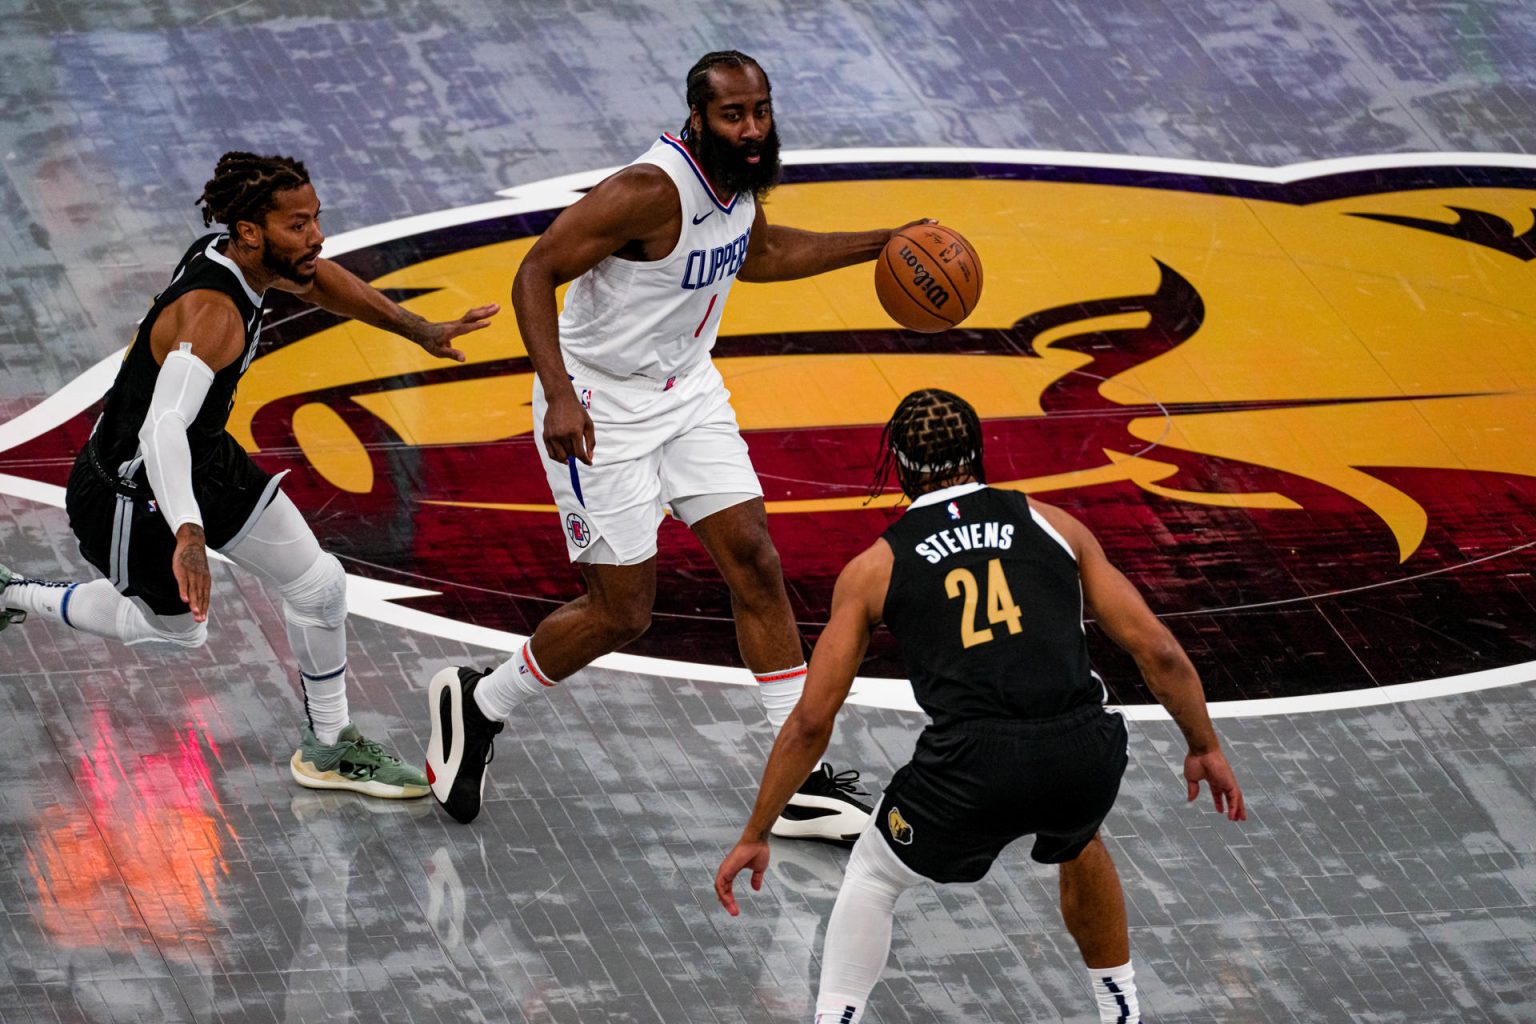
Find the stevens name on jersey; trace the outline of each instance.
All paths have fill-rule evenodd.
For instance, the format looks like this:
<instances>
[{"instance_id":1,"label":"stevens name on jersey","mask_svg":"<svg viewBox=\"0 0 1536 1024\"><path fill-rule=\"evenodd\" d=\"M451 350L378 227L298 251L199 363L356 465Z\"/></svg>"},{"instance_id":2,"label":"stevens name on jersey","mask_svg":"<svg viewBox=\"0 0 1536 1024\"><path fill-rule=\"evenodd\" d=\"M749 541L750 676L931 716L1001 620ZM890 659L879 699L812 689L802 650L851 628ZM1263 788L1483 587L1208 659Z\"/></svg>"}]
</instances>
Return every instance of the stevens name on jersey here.
<instances>
[{"instance_id":1,"label":"stevens name on jersey","mask_svg":"<svg viewBox=\"0 0 1536 1024\"><path fill-rule=\"evenodd\" d=\"M915 552L931 564L936 564L947 556L984 548L1005 550L1011 547L1014 533L1014 524L990 521L949 528L930 535L915 546Z\"/></svg>"}]
</instances>

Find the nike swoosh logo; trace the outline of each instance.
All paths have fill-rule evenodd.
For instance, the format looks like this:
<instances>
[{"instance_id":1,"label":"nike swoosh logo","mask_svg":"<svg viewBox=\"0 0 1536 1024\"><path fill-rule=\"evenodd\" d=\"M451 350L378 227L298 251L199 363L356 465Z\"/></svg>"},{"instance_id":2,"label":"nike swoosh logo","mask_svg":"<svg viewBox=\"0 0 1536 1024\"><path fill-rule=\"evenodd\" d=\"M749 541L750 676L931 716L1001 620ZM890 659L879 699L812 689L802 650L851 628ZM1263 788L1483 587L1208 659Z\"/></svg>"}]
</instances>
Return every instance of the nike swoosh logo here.
<instances>
[{"instance_id":1,"label":"nike swoosh logo","mask_svg":"<svg viewBox=\"0 0 1536 1024\"><path fill-rule=\"evenodd\" d=\"M712 210L703 214L692 218L692 224L697 225L712 215L714 211Z\"/></svg>"}]
</instances>

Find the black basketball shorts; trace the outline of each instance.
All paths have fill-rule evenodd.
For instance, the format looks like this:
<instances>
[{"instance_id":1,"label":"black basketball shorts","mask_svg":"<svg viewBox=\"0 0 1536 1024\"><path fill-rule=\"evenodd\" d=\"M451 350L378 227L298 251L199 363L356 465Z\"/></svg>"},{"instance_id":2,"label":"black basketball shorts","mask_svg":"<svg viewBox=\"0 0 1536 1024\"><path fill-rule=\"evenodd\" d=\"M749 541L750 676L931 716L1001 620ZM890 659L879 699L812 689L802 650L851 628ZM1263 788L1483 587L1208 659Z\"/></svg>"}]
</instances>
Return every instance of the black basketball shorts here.
<instances>
[{"instance_id":1,"label":"black basketball shorts","mask_svg":"<svg viewBox=\"0 0 1536 1024\"><path fill-rule=\"evenodd\" d=\"M140 458L131 464L121 480L115 472L122 467L103 467L95 458L93 444L88 443L75 461L66 489L66 509L83 557L112 581L123 594L140 598L157 616L186 614L190 608L181 598L171 565L176 541L150 490ZM202 515L207 546L215 550L232 546L245 535L275 496L280 479L261 471L233 438L225 434L217 447L193 468L193 490Z\"/></svg>"},{"instance_id":2,"label":"black basketball shorts","mask_svg":"<svg viewBox=\"0 0 1536 1024\"><path fill-rule=\"evenodd\" d=\"M898 770L884 794L874 825L905 865L935 882L973 882L983 878L1002 849L1023 835L1036 835L1031 857L1041 863L1061 863L1075 859L1092 839L1115 801L1127 763L1128 733L1122 716L1092 705L1053 719L1038 721L971 721L923 731L911 762Z\"/></svg>"}]
</instances>

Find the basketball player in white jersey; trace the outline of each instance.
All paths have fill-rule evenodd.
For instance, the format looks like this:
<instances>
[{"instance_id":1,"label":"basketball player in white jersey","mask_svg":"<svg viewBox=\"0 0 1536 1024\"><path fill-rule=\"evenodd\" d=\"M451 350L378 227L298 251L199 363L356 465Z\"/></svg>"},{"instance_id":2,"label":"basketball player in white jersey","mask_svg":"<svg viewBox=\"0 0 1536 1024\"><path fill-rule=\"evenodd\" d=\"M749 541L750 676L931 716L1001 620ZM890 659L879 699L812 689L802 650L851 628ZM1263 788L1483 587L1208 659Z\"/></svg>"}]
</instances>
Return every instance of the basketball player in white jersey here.
<instances>
[{"instance_id":1,"label":"basketball player in white jersey","mask_svg":"<svg viewBox=\"0 0 1536 1024\"><path fill-rule=\"evenodd\" d=\"M777 730L804 688L804 654L767 524L763 495L721 377L709 357L734 280L769 281L802 278L876 258L893 230L822 234L767 224L760 200L778 179L778 143L767 76L753 58L728 50L704 56L687 75L688 121L679 135L663 134L646 153L563 212L524 258L513 287L514 309L536 376L532 408L548 457L545 465L571 557L584 575L588 593L547 616L515 657L489 673L454 667L438 673L428 689L433 726L427 769L435 796L453 817L466 823L477 815L493 738L519 703L641 635L649 625L656 587L657 531L666 507L694 531L719 568L730 591L740 651L756 680L766 716ZM774 835L852 842L868 820L870 808L854 799L856 772L835 773L824 763L799 791L774 826ZM557 320L555 287L573 281Z\"/></svg>"}]
</instances>

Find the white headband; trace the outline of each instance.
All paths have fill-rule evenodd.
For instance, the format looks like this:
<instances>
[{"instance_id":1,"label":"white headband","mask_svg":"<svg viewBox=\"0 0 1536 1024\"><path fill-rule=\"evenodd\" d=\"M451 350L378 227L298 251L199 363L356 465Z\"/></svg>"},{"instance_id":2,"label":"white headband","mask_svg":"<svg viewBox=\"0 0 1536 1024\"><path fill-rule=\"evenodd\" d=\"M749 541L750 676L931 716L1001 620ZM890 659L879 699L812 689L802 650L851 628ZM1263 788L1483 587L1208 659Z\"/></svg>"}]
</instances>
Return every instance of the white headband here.
<instances>
[{"instance_id":1,"label":"white headband","mask_svg":"<svg viewBox=\"0 0 1536 1024\"><path fill-rule=\"evenodd\" d=\"M974 450L967 452L957 462L941 465L932 465L916 463L911 460L898 448L892 445L892 450L899 464L907 470L923 473L935 473L958 468L960 463L973 459L977 456Z\"/></svg>"}]
</instances>

